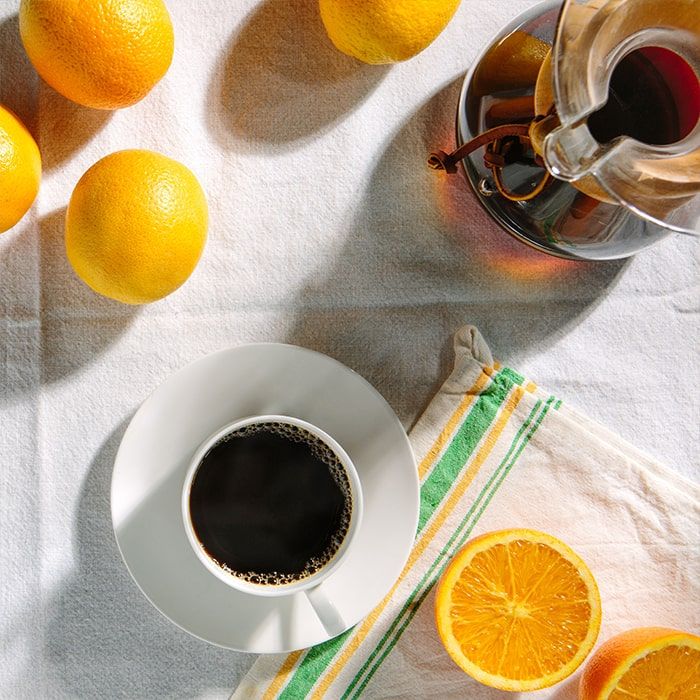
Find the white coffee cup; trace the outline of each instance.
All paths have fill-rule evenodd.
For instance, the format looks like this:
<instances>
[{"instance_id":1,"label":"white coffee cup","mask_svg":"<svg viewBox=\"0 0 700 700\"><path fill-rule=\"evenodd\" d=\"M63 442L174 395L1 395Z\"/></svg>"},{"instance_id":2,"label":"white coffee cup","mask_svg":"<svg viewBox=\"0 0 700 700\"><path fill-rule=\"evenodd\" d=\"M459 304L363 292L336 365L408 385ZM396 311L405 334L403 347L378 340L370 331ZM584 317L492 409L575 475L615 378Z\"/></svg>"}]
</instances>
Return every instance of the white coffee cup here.
<instances>
[{"instance_id":1,"label":"white coffee cup","mask_svg":"<svg viewBox=\"0 0 700 700\"><path fill-rule=\"evenodd\" d=\"M182 516L187 537L198 559L209 572L230 587L247 594L266 597L284 596L300 593L305 594L327 632L334 637L348 628L339 612L322 587L323 583L345 560L357 535L362 517L363 505L361 486L355 467L344 449L328 434L316 426L301 419L282 415L260 415L237 420L221 428L205 440L196 450L187 471L182 491ZM297 427L306 431L320 440L335 454L347 476L350 488L351 502L350 522L343 541L331 559L319 570L305 578L286 584L259 584L250 582L225 570L209 556L196 534L190 513L190 494L194 479L204 457L211 448L228 435L248 426L268 423L281 423Z\"/></svg>"}]
</instances>

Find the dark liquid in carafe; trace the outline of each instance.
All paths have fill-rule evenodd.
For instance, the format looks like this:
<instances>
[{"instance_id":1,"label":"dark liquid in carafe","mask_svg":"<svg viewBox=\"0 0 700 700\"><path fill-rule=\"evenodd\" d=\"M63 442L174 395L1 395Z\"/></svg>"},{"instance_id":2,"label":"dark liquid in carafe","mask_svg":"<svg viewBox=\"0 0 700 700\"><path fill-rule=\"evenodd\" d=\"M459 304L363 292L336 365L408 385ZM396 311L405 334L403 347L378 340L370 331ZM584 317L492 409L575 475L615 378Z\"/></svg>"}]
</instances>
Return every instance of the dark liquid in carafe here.
<instances>
[{"instance_id":1,"label":"dark liquid in carafe","mask_svg":"<svg viewBox=\"0 0 700 700\"><path fill-rule=\"evenodd\" d=\"M330 561L341 545L349 527L351 512L351 493L347 475L339 459L325 443L303 429L286 424L274 423L248 426L220 440L205 454L195 475L190 492L190 515L196 535L207 554L226 571L251 583L275 585L287 584L312 575Z\"/></svg>"},{"instance_id":2,"label":"dark liquid in carafe","mask_svg":"<svg viewBox=\"0 0 700 700\"><path fill-rule=\"evenodd\" d=\"M667 145L683 139L694 128L700 109L700 88L694 72L682 58L669 50L657 46L637 50L624 57L614 69L610 81L608 102L588 118L588 126L594 138L601 143L607 143L620 136L628 136L649 145Z\"/></svg>"}]
</instances>

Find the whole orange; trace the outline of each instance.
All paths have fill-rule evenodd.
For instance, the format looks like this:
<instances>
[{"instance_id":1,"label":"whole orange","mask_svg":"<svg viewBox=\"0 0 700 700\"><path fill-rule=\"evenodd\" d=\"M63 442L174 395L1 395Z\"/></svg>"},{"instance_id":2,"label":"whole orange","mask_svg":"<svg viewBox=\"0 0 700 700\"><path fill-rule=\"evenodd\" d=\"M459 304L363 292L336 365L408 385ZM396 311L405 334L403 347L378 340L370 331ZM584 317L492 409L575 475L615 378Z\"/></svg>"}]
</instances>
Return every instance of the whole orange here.
<instances>
[{"instance_id":1,"label":"whole orange","mask_svg":"<svg viewBox=\"0 0 700 700\"><path fill-rule=\"evenodd\" d=\"M388 64L406 60L414 56L430 45L445 28L457 10L461 0L319 0L320 14L328 35L332 42L340 51L369 64Z\"/></svg>"},{"instance_id":2,"label":"whole orange","mask_svg":"<svg viewBox=\"0 0 700 700\"><path fill-rule=\"evenodd\" d=\"M19 17L20 34L30 60L43 79L62 95L84 106L101 109L115 109L130 106L145 97L166 72L172 61L174 40L172 22L163 0L21 0Z\"/></svg>"},{"instance_id":3,"label":"whole orange","mask_svg":"<svg viewBox=\"0 0 700 700\"><path fill-rule=\"evenodd\" d=\"M127 150L111 154L96 163L81 178L73 191L66 214L65 244L69 261L80 278L97 293L128 304L141 304L156 301L171 293L186 281L198 263L206 241L208 213L205 195L194 174L182 164L158 153L141 150Z\"/></svg>"}]
</instances>

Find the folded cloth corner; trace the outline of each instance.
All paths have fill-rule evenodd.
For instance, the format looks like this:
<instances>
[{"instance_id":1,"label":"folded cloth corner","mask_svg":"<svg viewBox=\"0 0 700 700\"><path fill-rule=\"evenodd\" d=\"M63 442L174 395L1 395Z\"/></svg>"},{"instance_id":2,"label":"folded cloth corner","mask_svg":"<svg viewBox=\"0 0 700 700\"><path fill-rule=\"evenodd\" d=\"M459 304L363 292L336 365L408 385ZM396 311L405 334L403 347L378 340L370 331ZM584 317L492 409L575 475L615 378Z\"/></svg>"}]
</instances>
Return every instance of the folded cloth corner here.
<instances>
[{"instance_id":1,"label":"folded cloth corner","mask_svg":"<svg viewBox=\"0 0 700 700\"><path fill-rule=\"evenodd\" d=\"M440 644L433 620L433 587L453 555L472 537L492 530L521 527L543 530L563 539L584 558L599 583L604 616L599 642L630 627L657 625L696 631L700 628L700 487L659 464L600 425L576 412L513 370L494 363L487 344L476 329L468 325L456 332L454 370L410 433L421 481L421 509L415 545L401 577L369 616L346 633L314 648L285 655L260 656L234 694L232 700L286 698L426 698L488 700L512 696L474 682L453 663ZM555 687L529 694L534 699L575 700L576 677Z\"/></svg>"}]
</instances>

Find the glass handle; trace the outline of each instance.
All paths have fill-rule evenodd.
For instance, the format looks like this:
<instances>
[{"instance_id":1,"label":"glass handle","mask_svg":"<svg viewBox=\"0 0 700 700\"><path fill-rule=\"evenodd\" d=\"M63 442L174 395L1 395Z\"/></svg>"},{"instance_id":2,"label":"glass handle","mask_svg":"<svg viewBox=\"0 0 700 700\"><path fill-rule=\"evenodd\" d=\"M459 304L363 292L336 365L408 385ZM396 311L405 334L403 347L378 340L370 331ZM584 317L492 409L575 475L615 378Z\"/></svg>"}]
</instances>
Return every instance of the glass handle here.
<instances>
[{"instance_id":1,"label":"glass handle","mask_svg":"<svg viewBox=\"0 0 700 700\"><path fill-rule=\"evenodd\" d=\"M548 133L544 139L544 160L549 171L559 179L567 181L575 181L590 174L601 154L600 144L591 136L588 126L584 123L571 127L560 126Z\"/></svg>"}]
</instances>

